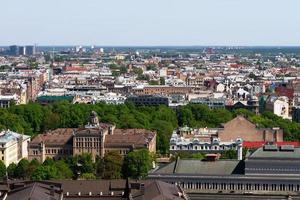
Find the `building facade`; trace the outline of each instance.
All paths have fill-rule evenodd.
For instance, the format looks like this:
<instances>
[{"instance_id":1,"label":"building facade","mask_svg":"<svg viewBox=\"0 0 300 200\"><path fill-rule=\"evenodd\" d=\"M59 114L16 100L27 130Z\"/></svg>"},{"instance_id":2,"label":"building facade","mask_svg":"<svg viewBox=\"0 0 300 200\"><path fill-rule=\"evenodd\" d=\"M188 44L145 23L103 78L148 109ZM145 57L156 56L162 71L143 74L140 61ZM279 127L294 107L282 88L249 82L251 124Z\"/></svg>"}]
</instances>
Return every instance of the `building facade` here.
<instances>
[{"instance_id":1,"label":"building facade","mask_svg":"<svg viewBox=\"0 0 300 200\"><path fill-rule=\"evenodd\" d=\"M300 173L299 169L300 149L289 146L283 146L279 147L275 146L265 146L255 151L251 154L241 161L233 160L221 160L209 161L182 159L179 159L150 173L148 177L151 179L155 179L179 185L189 194L209 194L213 195L217 194L222 195L236 195L277 195L288 196L299 195L300 189Z\"/></svg>"},{"instance_id":2,"label":"building facade","mask_svg":"<svg viewBox=\"0 0 300 200\"><path fill-rule=\"evenodd\" d=\"M30 141L30 136L25 135L21 134L8 130L0 132L0 157L3 162L7 168L11 163L13 163L17 164L22 158L28 158L28 144Z\"/></svg>"},{"instance_id":3,"label":"building facade","mask_svg":"<svg viewBox=\"0 0 300 200\"><path fill-rule=\"evenodd\" d=\"M178 129L174 131L170 140L170 152L173 153L184 151L187 152L218 152L233 149L235 150L240 143L249 142L264 142L262 143L271 142L275 143L278 142L283 142L283 130L278 128L259 128L254 124L242 116L238 116L227 123L221 125L221 127L217 128L204 128L194 129L187 127L183 127Z\"/></svg>"},{"instance_id":4,"label":"building facade","mask_svg":"<svg viewBox=\"0 0 300 200\"><path fill-rule=\"evenodd\" d=\"M60 159L70 156L83 154L84 153L90 153L94 159L98 156L103 157L107 151L116 151L125 156L127 153L136 149L147 149L151 152L156 152L156 133L154 132L143 129L116 129L113 124L105 123L100 123L96 113L92 112L90 116L90 121L84 128L62 128L51 131L47 133L36 136L29 144L29 160L36 159L42 162L47 158Z\"/></svg>"}]
</instances>

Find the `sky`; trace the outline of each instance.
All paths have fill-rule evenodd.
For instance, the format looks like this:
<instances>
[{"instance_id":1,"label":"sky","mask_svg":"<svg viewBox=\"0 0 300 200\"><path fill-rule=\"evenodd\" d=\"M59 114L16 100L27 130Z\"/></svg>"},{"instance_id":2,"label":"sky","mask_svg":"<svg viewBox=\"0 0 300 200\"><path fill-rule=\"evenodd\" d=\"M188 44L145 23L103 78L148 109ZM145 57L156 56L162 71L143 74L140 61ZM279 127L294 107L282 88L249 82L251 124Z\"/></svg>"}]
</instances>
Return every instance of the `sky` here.
<instances>
[{"instance_id":1,"label":"sky","mask_svg":"<svg viewBox=\"0 0 300 200\"><path fill-rule=\"evenodd\" d=\"M253 46L259 45L266 46L300 46L300 0L0 0L0 45L9 45L13 44L24 45L30 44L47 45L81 45L126 46L204 46L208 45Z\"/></svg>"}]
</instances>

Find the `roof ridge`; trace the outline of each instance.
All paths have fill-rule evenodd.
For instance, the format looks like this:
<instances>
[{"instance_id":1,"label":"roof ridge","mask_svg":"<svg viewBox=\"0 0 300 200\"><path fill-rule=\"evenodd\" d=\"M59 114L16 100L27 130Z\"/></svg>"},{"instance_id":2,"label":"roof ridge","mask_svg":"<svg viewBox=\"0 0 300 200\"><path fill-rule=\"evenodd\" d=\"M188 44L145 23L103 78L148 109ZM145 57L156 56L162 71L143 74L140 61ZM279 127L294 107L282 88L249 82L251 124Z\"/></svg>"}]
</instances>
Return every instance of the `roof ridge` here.
<instances>
[{"instance_id":1,"label":"roof ridge","mask_svg":"<svg viewBox=\"0 0 300 200\"><path fill-rule=\"evenodd\" d=\"M29 196L29 200L32 195L35 189L35 187L37 183L38 182L34 182L31 190Z\"/></svg>"}]
</instances>

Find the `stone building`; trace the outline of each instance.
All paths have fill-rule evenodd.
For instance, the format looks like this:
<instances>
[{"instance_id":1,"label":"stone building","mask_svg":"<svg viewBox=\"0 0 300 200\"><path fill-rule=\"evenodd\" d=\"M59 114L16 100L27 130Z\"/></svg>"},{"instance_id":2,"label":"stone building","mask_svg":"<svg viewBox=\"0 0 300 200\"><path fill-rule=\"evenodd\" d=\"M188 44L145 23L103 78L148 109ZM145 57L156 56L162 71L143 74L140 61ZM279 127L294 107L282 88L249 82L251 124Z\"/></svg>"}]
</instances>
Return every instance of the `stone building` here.
<instances>
[{"instance_id":1,"label":"stone building","mask_svg":"<svg viewBox=\"0 0 300 200\"><path fill-rule=\"evenodd\" d=\"M241 138L245 141L256 141L275 142L279 142L283 141L283 130L278 128L260 128L242 116L237 116L237 117L228 122L224 124L222 124L221 128L218 132L218 138L222 141L232 141L236 140L237 137Z\"/></svg>"},{"instance_id":2,"label":"stone building","mask_svg":"<svg viewBox=\"0 0 300 200\"><path fill-rule=\"evenodd\" d=\"M145 129L116 129L115 125L107 123L100 123L96 113L92 111L89 122L85 127L79 128L60 128L37 136L29 143L29 160L36 159L42 162L47 158L60 159L68 156L77 155L84 153L91 153L94 159L98 156L103 157L106 152L111 151L118 151L121 155L125 155L129 152L136 149L147 149L151 152L155 152L156 148L156 133Z\"/></svg>"}]
</instances>

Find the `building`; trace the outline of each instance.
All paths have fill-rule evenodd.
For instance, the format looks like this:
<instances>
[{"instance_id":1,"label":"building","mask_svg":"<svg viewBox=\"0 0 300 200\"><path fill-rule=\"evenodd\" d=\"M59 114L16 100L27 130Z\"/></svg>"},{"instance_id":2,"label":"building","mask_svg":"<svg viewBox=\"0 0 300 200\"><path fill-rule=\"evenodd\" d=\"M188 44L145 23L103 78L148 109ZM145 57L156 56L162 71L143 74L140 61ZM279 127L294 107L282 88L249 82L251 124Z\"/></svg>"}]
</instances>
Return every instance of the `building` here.
<instances>
[{"instance_id":1,"label":"building","mask_svg":"<svg viewBox=\"0 0 300 200\"><path fill-rule=\"evenodd\" d=\"M10 104L17 103L17 99L18 100L16 95L0 95L0 108L8 108L12 105Z\"/></svg>"},{"instance_id":2,"label":"building","mask_svg":"<svg viewBox=\"0 0 300 200\"><path fill-rule=\"evenodd\" d=\"M300 122L300 107L299 106L295 106L294 108L293 106L292 116L292 120L296 122Z\"/></svg>"},{"instance_id":3,"label":"building","mask_svg":"<svg viewBox=\"0 0 300 200\"><path fill-rule=\"evenodd\" d=\"M296 148L292 145L284 145L280 146L274 145L265 145L264 147L260 148L250 155L245 161L245 175L269 175L273 177L276 176L300 176L300 148Z\"/></svg>"},{"instance_id":4,"label":"building","mask_svg":"<svg viewBox=\"0 0 300 200\"><path fill-rule=\"evenodd\" d=\"M189 86L170 86L162 85L156 86L158 85L153 85L151 86L137 87L132 89L133 93L137 95L164 95L179 94L183 94L185 95L193 92L193 88L195 87Z\"/></svg>"},{"instance_id":5,"label":"building","mask_svg":"<svg viewBox=\"0 0 300 200\"><path fill-rule=\"evenodd\" d=\"M16 45L11 45L13 46L9 46L9 55L14 56L18 56L19 54L19 47Z\"/></svg>"},{"instance_id":6,"label":"building","mask_svg":"<svg viewBox=\"0 0 300 200\"><path fill-rule=\"evenodd\" d=\"M283 96L277 97L279 96L270 95L272 96L269 96L266 102L266 110L273 112L276 115L285 119L289 119L289 101L288 97Z\"/></svg>"},{"instance_id":7,"label":"building","mask_svg":"<svg viewBox=\"0 0 300 200\"><path fill-rule=\"evenodd\" d=\"M19 49L18 55L20 55L25 56L26 54L26 47L24 46L19 46L18 50Z\"/></svg>"},{"instance_id":8,"label":"building","mask_svg":"<svg viewBox=\"0 0 300 200\"><path fill-rule=\"evenodd\" d=\"M32 45L27 45L29 46L25 46L26 51L25 55L31 56L36 54L36 47Z\"/></svg>"},{"instance_id":9,"label":"building","mask_svg":"<svg viewBox=\"0 0 300 200\"><path fill-rule=\"evenodd\" d=\"M182 152L181 151L194 153L201 152L218 152L231 149L237 149L237 146L241 143L258 142L262 144L269 142L283 142L283 130L278 128L259 128L254 124L242 116L237 116L237 117L226 123L217 128L204 128L194 129L187 127L183 127L176 130L173 133L170 140L170 153Z\"/></svg>"},{"instance_id":10,"label":"building","mask_svg":"<svg viewBox=\"0 0 300 200\"><path fill-rule=\"evenodd\" d=\"M63 200L84 199L123 200L165 199L182 200L189 200L188 195L184 192L180 186L159 181L147 180L139 181L117 180L66 180L62 181L14 181L6 183L4 182L0 184L0 198L4 200L16 200L40 199Z\"/></svg>"},{"instance_id":11,"label":"building","mask_svg":"<svg viewBox=\"0 0 300 200\"><path fill-rule=\"evenodd\" d=\"M36 99L39 104L45 105L60 101L67 101L71 103L73 103L75 99L75 97L73 96L68 96L64 95L58 96L48 96L44 95L42 96L38 96L37 99Z\"/></svg>"},{"instance_id":12,"label":"building","mask_svg":"<svg viewBox=\"0 0 300 200\"><path fill-rule=\"evenodd\" d=\"M70 156L77 155L84 153L91 153L94 159L98 156L103 157L106 152L111 151L116 151L125 156L127 153L136 149L147 149L151 152L156 152L156 133L145 129L116 129L113 124L105 123L100 123L96 113L92 112L90 116L90 121L84 128L60 128L47 133L38 135L34 138L32 140L29 145L29 160L36 159L42 162L47 158L60 159Z\"/></svg>"},{"instance_id":13,"label":"building","mask_svg":"<svg viewBox=\"0 0 300 200\"><path fill-rule=\"evenodd\" d=\"M225 108L225 99L221 98L194 98L196 99L192 99L191 98L190 103L205 105L206 105L211 109Z\"/></svg>"},{"instance_id":14,"label":"building","mask_svg":"<svg viewBox=\"0 0 300 200\"><path fill-rule=\"evenodd\" d=\"M269 195L277 195L282 197L291 196L299 196L300 188L300 173L299 169L300 149L289 146L283 146L279 147L273 146L265 146L255 151L251 154L247 156L245 160L240 161L236 160L199 160L179 159L150 173L148 177L151 179L157 179L163 181L180 185L188 194L193 196L197 194L224 195L228 198L231 198L227 195L243 195L241 199L245 198L249 195L261 195L265 198Z\"/></svg>"},{"instance_id":15,"label":"building","mask_svg":"<svg viewBox=\"0 0 300 200\"><path fill-rule=\"evenodd\" d=\"M61 129L57 129L44 134L39 134L35 137L32 140L29 144L28 149L28 156L29 160L31 160L35 159L41 162L42 162L47 158L51 158L57 160L73 155L73 142L72 138L73 136L74 130L70 128L63 128Z\"/></svg>"},{"instance_id":16,"label":"building","mask_svg":"<svg viewBox=\"0 0 300 200\"><path fill-rule=\"evenodd\" d=\"M5 130L0 132L0 157L3 162L7 168L11 163L16 163L16 164L23 158L28 158L28 144L30 141L30 136L19 134L15 132L9 130Z\"/></svg>"},{"instance_id":17,"label":"building","mask_svg":"<svg viewBox=\"0 0 300 200\"><path fill-rule=\"evenodd\" d=\"M139 106L155 106L164 105L168 106L169 104L169 99L167 97L154 95L141 95L137 96L131 96L126 99L126 102L132 102L134 105Z\"/></svg>"},{"instance_id":18,"label":"building","mask_svg":"<svg viewBox=\"0 0 300 200\"><path fill-rule=\"evenodd\" d=\"M245 100L235 100L231 99L227 101L226 102L225 108L231 111L233 110L240 109L245 109L255 113L256 114L260 113L259 112L259 101L257 97L253 96L251 99Z\"/></svg>"}]
</instances>

